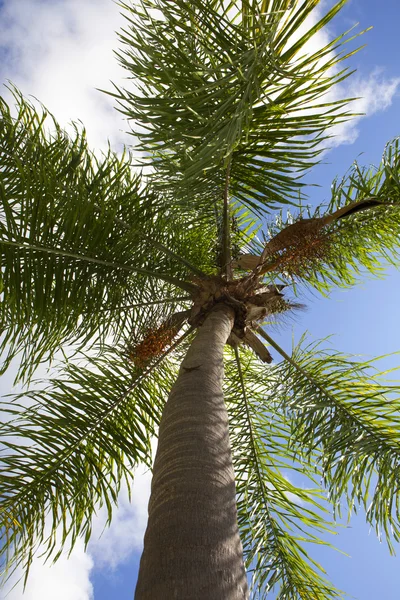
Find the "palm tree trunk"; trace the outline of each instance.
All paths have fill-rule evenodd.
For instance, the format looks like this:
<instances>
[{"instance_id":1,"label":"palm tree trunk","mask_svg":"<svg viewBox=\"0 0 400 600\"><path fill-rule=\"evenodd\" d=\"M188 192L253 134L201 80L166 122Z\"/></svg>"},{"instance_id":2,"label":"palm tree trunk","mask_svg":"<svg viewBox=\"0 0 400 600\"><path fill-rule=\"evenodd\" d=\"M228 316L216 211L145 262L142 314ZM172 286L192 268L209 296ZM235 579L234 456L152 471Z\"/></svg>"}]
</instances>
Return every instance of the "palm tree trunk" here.
<instances>
[{"instance_id":1,"label":"palm tree trunk","mask_svg":"<svg viewBox=\"0 0 400 600\"><path fill-rule=\"evenodd\" d=\"M223 350L233 325L234 313L229 306L220 305L207 316L182 364L178 378L172 389L161 420L158 446L153 473L152 490L149 505L149 519L144 541L144 550L141 560L135 600L243 600L248 598L247 581L243 562L242 547L238 531L234 475L228 431L228 419L222 391L223 374Z\"/></svg>"}]
</instances>

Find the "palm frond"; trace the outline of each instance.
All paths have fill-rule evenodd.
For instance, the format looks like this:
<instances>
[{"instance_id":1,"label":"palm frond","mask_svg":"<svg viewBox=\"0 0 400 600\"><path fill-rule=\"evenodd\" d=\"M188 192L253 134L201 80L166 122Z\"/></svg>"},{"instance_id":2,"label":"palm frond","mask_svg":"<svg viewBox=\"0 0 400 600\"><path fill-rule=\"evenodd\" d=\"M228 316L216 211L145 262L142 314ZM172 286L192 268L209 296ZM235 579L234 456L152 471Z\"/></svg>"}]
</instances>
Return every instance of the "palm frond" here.
<instances>
[{"instance_id":1,"label":"palm frond","mask_svg":"<svg viewBox=\"0 0 400 600\"><path fill-rule=\"evenodd\" d=\"M400 258L398 233L400 228L400 142L397 138L387 144L380 165L376 167L362 167L356 162L342 180L335 180L331 188L332 196L328 206L318 206L311 214L303 215L293 223L291 214L284 220L281 215L268 230L268 240L261 253L260 246L255 246L257 254L240 257L237 265L245 269L256 268L269 275L280 274L284 277L310 285L325 294L334 286L352 286L364 275L383 276L388 265L399 266Z\"/></svg>"},{"instance_id":2,"label":"palm frond","mask_svg":"<svg viewBox=\"0 0 400 600\"><path fill-rule=\"evenodd\" d=\"M314 0L291 4L284 0L269 2L211 2L179 0L172 3L167 0L143 0L133 3L121 3L128 24L119 35L125 49L116 55L134 79L136 88L130 89L115 88L113 93L123 114L140 126L137 134L144 164L151 164L154 174L152 180L177 207L197 206L205 214L210 214L216 203L221 214L229 164L229 196L260 214L279 203L294 202L302 185L299 178L303 172L317 162L321 142L329 127L349 117L345 100L330 102L324 97L333 86L349 75L347 69L339 70L338 64L353 53L342 54L340 49L349 36L340 36L314 53L307 52L307 42L330 21L344 4L342 0L299 38L295 36L296 28L304 23L318 3Z\"/></svg>"},{"instance_id":3,"label":"palm frond","mask_svg":"<svg viewBox=\"0 0 400 600\"><path fill-rule=\"evenodd\" d=\"M359 505L365 510L367 520L380 536L384 535L391 551L395 551L391 540L400 541L400 500L399 485L400 463L400 385L385 381L385 373L378 372L373 362L368 361L362 362L346 355L327 350L317 343L302 347L303 339L289 357L267 334L266 337L285 360L275 371L276 381L275 394L281 408L292 422L292 446L299 455L312 461L320 472L329 494L329 500L339 514L344 500L347 504L349 516Z\"/></svg>"},{"instance_id":4,"label":"palm frond","mask_svg":"<svg viewBox=\"0 0 400 600\"><path fill-rule=\"evenodd\" d=\"M193 274L217 268L212 262L213 226L187 224L179 215L174 221L174 229L167 225L169 215L163 210L159 212L158 199L142 182L140 175L134 173L129 155L118 157L110 151L99 159L88 150L84 133L75 128L74 138L69 137L43 108L40 112L14 89L18 112L17 118L13 118L9 107L1 100L0 143L2 166L0 174L0 238L1 286L0 325L2 333L1 350L8 353L3 366L3 371L17 353L22 353L20 376L28 379L41 361L47 360L61 347L72 341L82 347L90 341L103 340L118 328L122 306L180 295L182 289L192 294L197 288L190 280ZM113 309L113 316L104 316L103 308ZM199 244L200 228L202 240L206 244Z\"/></svg>"},{"instance_id":5,"label":"palm frond","mask_svg":"<svg viewBox=\"0 0 400 600\"><path fill-rule=\"evenodd\" d=\"M275 381L274 367L269 367L270 380L265 381L266 367L261 367L265 377L260 380L260 364L249 351L239 352L235 349L235 359L227 360L226 395L230 421L230 436L232 441L237 489L239 524L247 568L252 575L252 588L256 598L266 598L272 589L276 590L278 600L304 598L323 599L341 597L341 593L333 588L323 576L324 570L307 550L307 545L330 545L321 539L322 535L333 531L331 526L326 520L323 493L311 478L312 487L298 486L291 482L291 473L298 469L307 474L312 471L296 460L295 452L290 449L291 428L283 413L274 410L274 398L269 398L269 385L274 389Z\"/></svg>"},{"instance_id":6,"label":"palm frond","mask_svg":"<svg viewBox=\"0 0 400 600\"><path fill-rule=\"evenodd\" d=\"M46 557L57 559L65 545L73 547L78 537L83 537L87 544L91 534L92 518L100 506L106 505L109 525L120 487L125 479L131 485L135 467L142 462L151 467L151 439L156 433L162 409L176 375L177 362L166 357L178 347L191 331L187 330L179 339L144 371L138 369L127 358L124 348L108 348L99 356L86 356L65 366L50 380L49 384L0 401L4 421L0 427L0 438L2 453L2 471L0 478L1 557L4 569L11 571L21 563L27 576L35 549L40 545Z\"/></svg>"}]
</instances>

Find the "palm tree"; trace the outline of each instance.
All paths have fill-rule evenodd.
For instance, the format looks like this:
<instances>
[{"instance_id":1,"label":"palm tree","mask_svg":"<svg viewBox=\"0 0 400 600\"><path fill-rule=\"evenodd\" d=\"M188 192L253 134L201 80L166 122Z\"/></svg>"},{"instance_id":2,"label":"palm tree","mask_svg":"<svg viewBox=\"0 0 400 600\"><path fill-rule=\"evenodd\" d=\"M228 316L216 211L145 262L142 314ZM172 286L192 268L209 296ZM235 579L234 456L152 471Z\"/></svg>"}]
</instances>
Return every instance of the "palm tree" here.
<instances>
[{"instance_id":1,"label":"palm tree","mask_svg":"<svg viewBox=\"0 0 400 600\"><path fill-rule=\"evenodd\" d=\"M94 511L105 504L110 522L121 484L130 484L137 464L152 465L151 438L158 433L149 517L135 598L235 599L248 597L248 580L256 597L265 597L274 586L280 599L323 599L340 597L305 546L306 542L325 543L321 537L331 528L327 507L365 508L367 521L387 536L389 546L399 538L400 401L396 390L377 374L373 365L302 340L289 357L271 337L267 326L279 315L301 307L296 298L306 286L325 294L335 286L352 286L364 273L380 274L382 260L397 263L400 223L399 142L388 143L379 167L362 169L356 163L342 180L333 183L331 203L311 214L283 217L282 206L302 206L305 172L317 163L330 127L351 117L344 101L326 95L350 73L338 65L355 51L340 53L349 33L314 51L307 44L342 8L344 0L306 27L319 0L199 1L142 0L131 5L122 3L127 21L119 59L134 79L135 88L113 90L120 110L130 119L145 175L137 171L132 155L95 155L89 150L82 130L69 137L43 109L38 110L13 89L18 111L15 118L5 102L1 101L0 146L1 345L4 355L3 371L18 361L17 380L28 386L22 393L3 399L1 499L2 558L7 569L22 567L26 576L37 548L54 558L81 535L88 543ZM283 475L287 468L298 469L315 484L310 490L295 486ZM32 384L37 367L50 361L56 363L49 383ZM266 343L282 361L274 365Z\"/></svg>"}]
</instances>

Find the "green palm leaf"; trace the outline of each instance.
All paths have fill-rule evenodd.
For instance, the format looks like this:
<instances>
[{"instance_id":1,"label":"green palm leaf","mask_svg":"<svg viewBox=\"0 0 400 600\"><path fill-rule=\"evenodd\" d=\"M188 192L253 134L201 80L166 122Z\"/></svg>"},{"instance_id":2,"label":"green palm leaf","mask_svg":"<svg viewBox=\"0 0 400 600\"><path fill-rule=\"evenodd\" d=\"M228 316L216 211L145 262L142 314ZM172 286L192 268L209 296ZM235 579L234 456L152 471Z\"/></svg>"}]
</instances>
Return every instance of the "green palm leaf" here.
<instances>
[{"instance_id":1,"label":"green palm leaf","mask_svg":"<svg viewBox=\"0 0 400 600\"><path fill-rule=\"evenodd\" d=\"M339 71L335 66L350 55L330 54L343 44L346 38L342 36L312 54L307 53L306 43L334 17L345 2L341 0L317 23L297 39L292 36L318 2L290 3L285 0L263 3L234 3L179 0L175 2L143 0L139 3L123 4L127 25L120 37L125 49L118 55L122 64L135 79L136 90L117 88L114 94L124 114L141 126L138 135L145 162L154 168L153 183L180 205L197 204L205 211L216 203L220 205L229 167L229 193L244 205L258 212L282 203L293 202L300 187L299 176L316 162L321 149L317 146L327 129L350 115L343 109L347 101L327 102L323 97L333 85L348 76L347 70ZM315 108L308 112L311 103Z\"/></svg>"},{"instance_id":2,"label":"green palm leaf","mask_svg":"<svg viewBox=\"0 0 400 600\"><path fill-rule=\"evenodd\" d=\"M0 237L2 296L0 319L3 336L1 348L8 351L3 370L17 353L23 352L20 375L28 378L36 366L51 357L60 346L73 343L83 347L90 341L103 340L110 334L117 334L125 306L157 298L196 291L196 286L187 280L204 268L213 270L212 258L206 245L198 243L199 229L190 226L177 229L174 235L165 226L165 216L151 219L150 215L157 214L158 199L143 187L140 176L134 173L128 155L119 158L110 151L101 160L88 151L84 134L75 129L75 137L70 139L50 116L51 132L47 132L46 112L39 113L15 91L19 112L17 118L13 119L7 105L2 100L0 134L3 166L0 175ZM203 242L208 235L212 245L211 227L203 222L201 231ZM114 314L106 320L102 311L106 307Z\"/></svg>"},{"instance_id":3,"label":"green palm leaf","mask_svg":"<svg viewBox=\"0 0 400 600\"><path fill-rule=\"evenodd\" d=\"M238 499L239 524L248 571L252 573L252 585L254 593L263 598L274 588L278 587L278 599L310 597L323 599L342 597L341 593L333 588L323 576L324 570L307 550L308 545L329 544L321 539L321 534L333 533L331 524L326 520L323 493L313 480L310 469L299 461L295 451L290 449L291 425L285 418L284 414L274 410L275 399L271 397L277 381L274 367L268 367L268 378L265 382L265 371L251 353L236 351L236 360L227 362L226 396L229 409ZM309 472L312 488L300 487L293 484L288 477L297 470L304 475ZM238 368L240 377L236 377Z\"/></svg>"},{"instance_id":4,"label":"green palm leaf","mask_svg":"<svg viewBox=\"0 0 400 600\"><path fill-rule=\"evenodd\" d=\"M286 360L277 367L275 393L280 405L292 423L292 444L296 452L314 463L317 454L317 465L329 494L329 500L340 515L341 505L346 500L349 516L359 505L365 510L367 521L374 526L379 536L384 534L390 549L394 551L392 540L399 541L400 502L399 487L400 433L400 415L399 385L387 383L383 378L386 374L377 372L371 361L359 362L346 355L325 350L318 342L305 347L297 346L290 357L266 336Z\"/></svg>"},{"instance_id":5,"label":"green palm leaf","mask_svg":"<svg viewBox=\"0 0 400 600\"><path fill-rule=\"evenodd\" d=\"M334 286L351 286L367 274L380 277L384 274L387 265L399 265L400 182L399 140L395 139L386 146L381 163L376 167L362 167L355 162L347 175L340 180L333 181L332 189L332 197L327 207L320 205L311 213L302 216L308 219L316 219L334 214L339 208L369 200L365 209L355 212L328 225L324 228L310 233L309 237L303 239L289 251L284 250L266 259L264 270L273 274L279 272L297 281L311 285L323 293L327 293ZM268 235L272 238L291 224L289 220L277 219L274 225L269 228ZM259 247L254 247L254 253L260 252Z\"/></svg>"},{"instance_id":6,"label":"green palm leaf","mask_svg":"<svg viewBox=\"0 0 400 600\"><path fill-rule=\"evenodd\" d=\"M45 556L59 555L65 545L73 547L78 537L83 537L87 545L91 534L92 518L101 505L106 506L109 524L121 484L125 481L131 485L136 465L143 463L151 467L151 439L155 434L168 393L176 374L176 363L165 357L186 337L188 332L143 372L127 360L125 348L105 348L100 356L82 356L59 371L46 385L1 401L3 420L0 429L3 447L2 456L3 469L0 478L1 511L1 555L8 568L22 564L27 576L35 549L41 544Z\"/></svg>"}]
</instances>

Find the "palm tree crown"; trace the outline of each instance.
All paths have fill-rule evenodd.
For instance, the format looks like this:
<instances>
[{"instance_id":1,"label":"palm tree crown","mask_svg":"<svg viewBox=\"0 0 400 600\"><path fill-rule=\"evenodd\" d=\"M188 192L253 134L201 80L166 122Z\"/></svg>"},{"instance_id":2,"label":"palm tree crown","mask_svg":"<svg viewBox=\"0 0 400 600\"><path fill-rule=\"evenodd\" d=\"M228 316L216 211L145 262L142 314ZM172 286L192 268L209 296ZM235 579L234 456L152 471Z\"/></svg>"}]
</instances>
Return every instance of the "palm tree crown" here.
<instances>
[{"instance_id":1,"label":"palm tree crown","mask_svg":"<svg viewBox=\"0 0 400 600\"><path fill-rule=\"evenodd\" d=\"M355 50L343 51L352 34L343 34L316 51L310 51L309 40L333 19L346 1L341 0L323 16L313 20L319 0L190 0L144 0L121 4L126 20L118 56L134 84L111 91L119 109L131 124L140 160L110 151L100 157L89 150L82 130L69 137L45 109L37 109L12 88L18 111L15 117L3 100L0 105L0 168L1 346L4 356L3 373L16 358L19 365L17 380L27 386L23 393L3 399L1 501L2 557L7 570L21 564L26 572L39 545L52 557L81 536L89 542L92 518L99 505L107 506L109 522L122 482L131 482L137 464L152 465L151 438L156 436L167 397L194 336L221 305L234 315L224 352L225 367L224 390L235 475L238 526L254 597L265 597L274 586L280 599L331 599L341 596L323 576L323 570L305 550L305 541L318 542L331 527L326 506L364 507L368 523L386 534L390 546L399 539L400 402L397 387L386 384L374 369L374 365L302 340L289 357L271 337L268 327L276 315L299 308L300 285L326 294L336 286L353 286L365 273L380 274L383 262L397 264L400 223L400 151L398 139L387 144L380 166L365 169L355 163L343 179L333 182L330 204L303 215L298 209L305 194L302 176L318 161L331 127L351 117L347 99L332 100L328 93L351 72L341 65ZM299 469L312 483L310 490L295 486L281 472L288 468ZM56 365L48 384L33 385L35 369L50 360ZM295 207L286 218L281 209L288 206Z\"/></svg>"}]
</instances>

